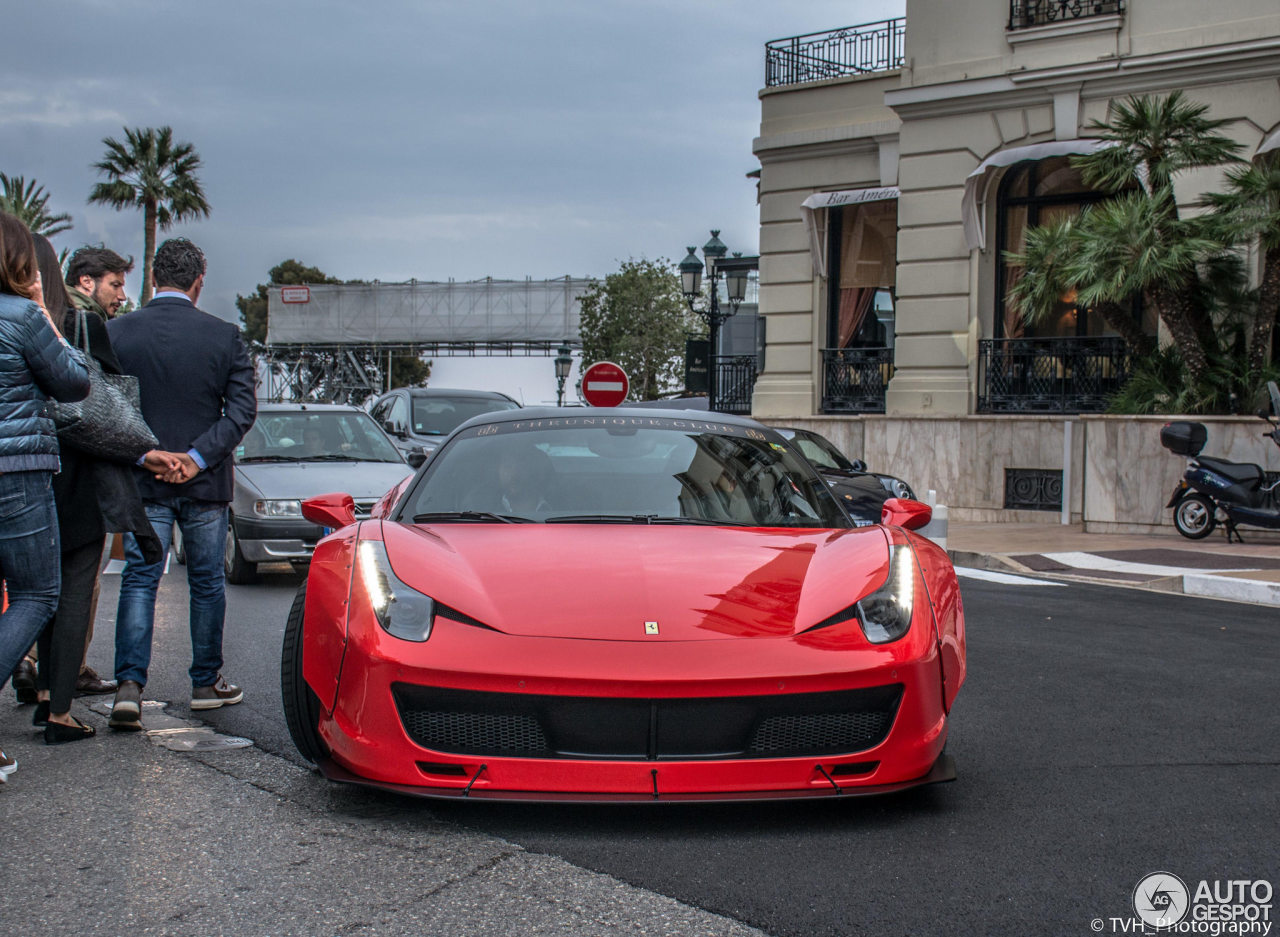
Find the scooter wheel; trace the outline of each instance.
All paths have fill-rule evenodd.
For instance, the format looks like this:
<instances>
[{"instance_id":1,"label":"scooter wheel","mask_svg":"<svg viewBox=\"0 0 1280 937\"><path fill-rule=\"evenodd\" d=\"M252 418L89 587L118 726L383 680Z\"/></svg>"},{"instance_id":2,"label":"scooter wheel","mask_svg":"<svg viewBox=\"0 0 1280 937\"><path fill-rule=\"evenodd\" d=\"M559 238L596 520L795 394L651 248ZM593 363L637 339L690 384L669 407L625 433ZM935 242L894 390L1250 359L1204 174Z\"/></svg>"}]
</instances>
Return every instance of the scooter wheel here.
<instances>
[{"instance_id":1,"label":"scooter wheel","mask_svg":"<svg viewBox=\"0 0 1280 937\"><path fill-rule=\"evenodd\" d=\"M1207 537L1214 529L1216 525L1215 513L1217 508L1210 499L1200 494L1194 494L1186 497L1179 502L1174 509L1174 524L1179 533L1188 539L1197 540Z\"/></svg>"}]
</instances>

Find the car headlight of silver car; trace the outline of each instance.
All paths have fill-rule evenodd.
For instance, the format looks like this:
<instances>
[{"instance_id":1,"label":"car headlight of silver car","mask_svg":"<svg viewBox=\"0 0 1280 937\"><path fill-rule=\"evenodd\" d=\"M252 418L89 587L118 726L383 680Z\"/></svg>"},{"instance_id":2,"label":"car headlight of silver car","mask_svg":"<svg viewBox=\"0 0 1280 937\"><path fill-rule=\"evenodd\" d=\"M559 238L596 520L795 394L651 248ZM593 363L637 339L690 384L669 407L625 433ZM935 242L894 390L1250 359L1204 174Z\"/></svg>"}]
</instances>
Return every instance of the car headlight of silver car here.
<instances>
[{"instance_id":1,"label":"car headlight of silver car","mask_svg":"<svg viewBox=\"0 0 1280 937\"><path fill-rule=\"evenodd\" d=\"M884 584L875 591L856 603L857 617L864 633L870 642L880 644L891 642L904 636L909 629L912 619L914 595L914 561L910 547L905 545L890 546L889 572Z\"/></svg>"},{"instance_id":2,"label":"car headlight of silver car","mask_svg":"<svg viewBox=\"0 0 1280 937\"><path fill-rule=\"evenodd\" d=\"M254 515L265 518L302 518L301 500L256 500L253 506Z\"/></svg>"},{"instance_id":3,"label":"car headlight of silver car","mask_svg":"<svg viewBox=\"0 0 1280 937\"><path fill-rule=\"evenodd\" d=\"M878 476L882 485L893 497L914 500L915 496L910 486L900 479L889 476Z\"/></svg>"},{"instance_id":4,"label":"car headlight of silver car","mask_svg":"<svg viewBox=\"0 0 1280 937\"><path fill-rule=\"evenodd\" d=\"M408 641L425 642L431 634L435 615L435 601L430 597L412 588L399 579L393 571L383 541L362 540L358 549L358 571L359 581L366 593L373 611L381 627L389 634Z\"/></svg>"}]
</instances>

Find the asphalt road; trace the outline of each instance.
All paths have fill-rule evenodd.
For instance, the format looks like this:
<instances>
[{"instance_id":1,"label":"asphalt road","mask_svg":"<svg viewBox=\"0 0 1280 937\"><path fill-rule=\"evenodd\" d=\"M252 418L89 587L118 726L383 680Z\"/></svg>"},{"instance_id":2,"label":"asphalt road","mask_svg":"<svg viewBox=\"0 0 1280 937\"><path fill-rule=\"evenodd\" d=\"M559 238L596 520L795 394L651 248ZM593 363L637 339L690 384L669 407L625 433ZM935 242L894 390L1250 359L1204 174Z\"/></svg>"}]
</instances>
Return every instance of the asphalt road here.
<instances>
[{"instance_id":1,"label":"asphalt road","mask_svg":"<svg viewBox=\"0 0 1280 937\"><path fill-rule=\"evenodd\" d=\"M949 746L960 776L954 783L882 798L773 805L617 807L561 807L420 801L369 792L370 800L427 824L460 825L778 935L1091 933L1090 921L1130 915L1133 887L1149 872L1170 871L1187 881L1265 878L1280 886L1280 710L1280 618L1275 609L1093 585L1005 585L966 579L962 582L969 636L969 676L953 711ZM225 674L247 690L244 704L202 715L208 723L298 763L279 711L278 661L284 618L301 577L284 571L254 586L229 587ZM189 647L182 629L160 625L148 696L185 704ZM165 578L162 618L182 620L186 589L178 575ZM98 626L109 632L118 578L105 577ZM108 664L109 641L94 644L94 662ZM367 819L369 836L378 837L381 809Z\"/></svg>"}]
</instances>

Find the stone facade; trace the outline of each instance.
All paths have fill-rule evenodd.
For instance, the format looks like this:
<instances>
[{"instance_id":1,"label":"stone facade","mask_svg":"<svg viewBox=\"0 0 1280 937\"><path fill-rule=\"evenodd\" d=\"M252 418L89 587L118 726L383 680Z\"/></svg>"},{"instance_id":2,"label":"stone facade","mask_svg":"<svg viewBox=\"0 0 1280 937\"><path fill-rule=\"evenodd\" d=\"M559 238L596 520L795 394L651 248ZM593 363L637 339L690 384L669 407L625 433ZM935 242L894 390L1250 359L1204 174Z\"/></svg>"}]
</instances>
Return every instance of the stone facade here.
<instances>
[{"instance_id":1,"label":"stone facade","mask_svg":"<svg viewBox=\"0 0 1280 937\"><path fill-rule=\"evenodd\" d=\"M760 312L768 319L765 367L754 390L753 415L772 423L819 424L823 432L920 487L939 489L939 498L978 515L1004 516L1002 489L993 487L1012 463L1033 456L1046 467L1062 462L1063 417L977 417L979 339L993 336L996 284L994 238L976 250L966 241L962 202L965 180L985 159L1010 148L1080 138L1092 119L1105 119L1110 103L1128 95L1185 90L1190 98L1210 106L1210 116L1234 121L1225 129L1251 153L1280 126L1280 5L1273 0L1226 0L1209 6L1196 0L1126 0L1115 13L1010 30L1010 4L908 0L903 67L890 71L766 88L761 93L761 131L752 148L760 161ZM801 205L813 193L891 185L899 186L894 361L883 417L824 416L822 350L827 342L830 298ZM1107 475L1103 463L1080 463L1071 509L1099 524L1158 524L1160 512L1138 497L1089 484ZM1187 206L1220 180L1216 172L1199 172L1177 180L1178 199ZM1071 417L1092 437L1112 422ZM979 206L982 224L995 229L993 199ZM972 492L972 503L954 501L960 491ZM1151 460L1167 457L1156 441ZM1131 421L1137 434L1147 432L1143 421ZM1168 500L1144 491L1141 499Z\"/></svg>"}]
</instances>

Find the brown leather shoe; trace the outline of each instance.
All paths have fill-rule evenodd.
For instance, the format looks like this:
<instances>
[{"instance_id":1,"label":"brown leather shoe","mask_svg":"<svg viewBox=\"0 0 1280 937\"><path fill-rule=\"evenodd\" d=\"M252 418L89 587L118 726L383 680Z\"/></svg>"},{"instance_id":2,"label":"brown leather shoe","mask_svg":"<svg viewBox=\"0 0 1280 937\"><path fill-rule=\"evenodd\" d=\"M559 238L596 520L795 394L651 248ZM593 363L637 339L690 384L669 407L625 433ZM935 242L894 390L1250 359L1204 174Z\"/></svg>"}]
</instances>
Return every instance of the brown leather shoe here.
<instances>
[{"instance_id":1,"label":"brown leather shoe","mask_svg":"<svg viewBox=\"0 0 1280 937\"><path fill-rule=\"evenodd\" d=\"M36 678L37 674L35 665L29 657L24 656L13 671L11 680L17 701L21 704L37 703Z\"/></svg>"},{"instance_id":2,"label":"brown leather shoe","mask_svg":"<svg viewBox=\"0 0 1280 937\"><path fill-rule=\"evenodd\" d=\"M76 682L76 692L80 695L92 695L112 693L118 689L115 681L104 680L90 667L86 666L81 671Z\"/></svg>"}]
</instances>

